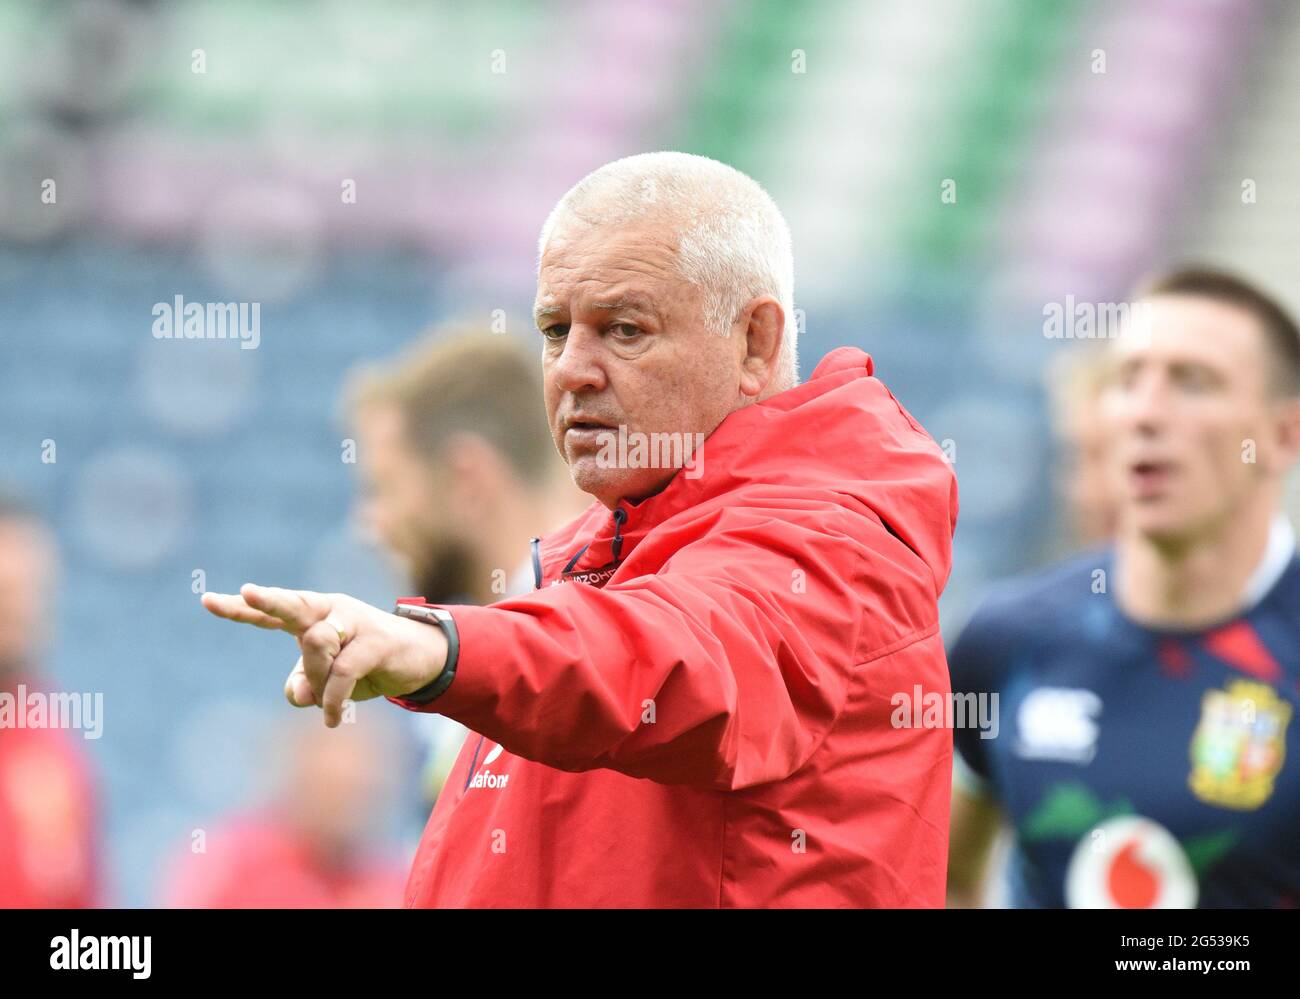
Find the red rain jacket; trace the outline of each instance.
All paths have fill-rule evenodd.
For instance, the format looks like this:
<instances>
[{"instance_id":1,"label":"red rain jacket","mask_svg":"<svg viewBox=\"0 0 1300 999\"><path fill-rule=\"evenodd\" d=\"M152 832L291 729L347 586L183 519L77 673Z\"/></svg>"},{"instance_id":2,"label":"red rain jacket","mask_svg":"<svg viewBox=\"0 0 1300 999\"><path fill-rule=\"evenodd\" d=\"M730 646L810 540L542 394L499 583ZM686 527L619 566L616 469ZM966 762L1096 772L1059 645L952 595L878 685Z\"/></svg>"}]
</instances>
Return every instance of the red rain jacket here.
<instances>
[{"instance_id":1,"label":"red rain jacket","mask_svg":"<svg viewBox=\"0 0 1300 999\"><path fill-rule=\"evenodd\" d=\"M899 698L950 690L936 603L949 574L957 500L955 477L936 444L873 375L868 354L840 347L800 386L730 414L705 441L700 475L681 469L663 491L637 504L621 501L614 512L598 503L539 545L541 585L535 592L486 607L450 606L461 639L459 658L450 687L422 709L455 718L472 730L427 823L406 889L407 907L596 907L940 906L944 905L953 734L946 728L894 727Z\"/></svg>"}]
</instances>

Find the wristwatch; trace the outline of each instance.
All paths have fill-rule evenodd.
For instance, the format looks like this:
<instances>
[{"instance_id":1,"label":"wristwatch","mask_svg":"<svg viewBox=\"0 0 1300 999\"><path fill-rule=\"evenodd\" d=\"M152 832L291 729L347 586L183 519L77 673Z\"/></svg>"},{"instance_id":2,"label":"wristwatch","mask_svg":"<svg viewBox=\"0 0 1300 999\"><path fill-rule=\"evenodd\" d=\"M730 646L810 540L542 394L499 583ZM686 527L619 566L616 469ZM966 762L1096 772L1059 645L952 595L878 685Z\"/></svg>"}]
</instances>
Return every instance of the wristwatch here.
<instances>
[{"instance_id":1,"label":"wristwatch","mask_svg":"<svg viewBox=\"0 0 1300 999\"><path fill-rule=\"evenodd\" d=\"M442 672L428 684L417 690L396 699L419 705L428 704L444 692L453 681L458 660L459 648L459 638L454 619L449 612L441 608L399 601L394 610L396 615L435 625L441 628L447 640L448 648L446 662Z\"/></svg>"}]
</instances>

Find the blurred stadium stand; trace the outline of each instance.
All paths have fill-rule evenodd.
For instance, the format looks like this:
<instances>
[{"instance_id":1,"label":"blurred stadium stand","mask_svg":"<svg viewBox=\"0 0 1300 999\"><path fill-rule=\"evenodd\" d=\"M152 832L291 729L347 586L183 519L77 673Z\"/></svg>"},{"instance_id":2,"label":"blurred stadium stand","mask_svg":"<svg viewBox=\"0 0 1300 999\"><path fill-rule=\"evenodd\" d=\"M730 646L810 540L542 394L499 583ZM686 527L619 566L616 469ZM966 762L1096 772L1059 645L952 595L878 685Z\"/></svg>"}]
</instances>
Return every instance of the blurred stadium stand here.
<instances>
[{"instance_id":1,"label":"blurred stadium stand","mask_svg":"<svg viewBox=\"0 0 1300 999\"><path fill-rule=\"evenodd\" d=\"M1166 257L1191 253L1240 266L1297 304L1299 176L1300 12L1293 4L1222 0L803 2L768 0L453 4L246 2L0 4L0 441L4 480L31 493L54 519L68 560L53 671L66 688L105 692L105 739L90 745L106 778L114 902L151 902L159 859L198 825L248 798L259 732L284 709L279 690L294 654L287 640L223 626L199 609L191 574L226 592L247 580L346 592L386 605L400 588L347 526L355 469L342 461L336 396L350 364L389 353L434 320L505 312L508 335L529 336L537 229L568 185L602 162L645 149L676 148L717 157L757 177L785 210L794 232L803 375L829 348L851 342L874 354L879 374L938 440L954 442L962 499L958 558L944 610L958 624L985 583L1039 560L1057 526L1046 470L1052 456L1040 376L1055 343L1042 334L1043 302L1121 300L1132 279ZM261 346L152 338L152 306L184 299L261 303ZM40 202L43 179L57 179L57 203ZM1258 203L1242 203L1242 179L1257 181ZM956 180L956 204L940 201L943 180ZM57 443L57 462L40 461L45 439ZM356 181L356 204L340 197L344 179Z\"/></svg>"}]
</instances>

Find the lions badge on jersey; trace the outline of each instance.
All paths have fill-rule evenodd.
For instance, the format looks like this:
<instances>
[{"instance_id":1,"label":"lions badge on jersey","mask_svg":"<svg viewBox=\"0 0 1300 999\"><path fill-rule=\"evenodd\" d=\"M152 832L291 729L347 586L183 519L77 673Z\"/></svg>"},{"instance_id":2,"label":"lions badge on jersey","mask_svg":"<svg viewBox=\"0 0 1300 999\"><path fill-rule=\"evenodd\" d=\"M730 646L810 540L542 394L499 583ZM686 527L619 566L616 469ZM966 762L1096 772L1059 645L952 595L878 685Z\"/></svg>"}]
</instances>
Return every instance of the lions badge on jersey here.
<instances>
[{"instance_id":1,"label":"lions badge on jersey","mask_svg":"<svg viewBox=\"0 0 1300 999\"><path fill-rule=\"evenodd\" d=\"M1273 793L1275 779L1284 762L1286 729L1292 713L1291 705L1279 697L1273 688L1266 684L1235 679L1223 690L1209 690L1203 696L1201 717L1190 744L1191 769L1189 786L1197 798L1209 804L1239 810L1252 810L1261 806Z\"/></svg>"}]
</instances>

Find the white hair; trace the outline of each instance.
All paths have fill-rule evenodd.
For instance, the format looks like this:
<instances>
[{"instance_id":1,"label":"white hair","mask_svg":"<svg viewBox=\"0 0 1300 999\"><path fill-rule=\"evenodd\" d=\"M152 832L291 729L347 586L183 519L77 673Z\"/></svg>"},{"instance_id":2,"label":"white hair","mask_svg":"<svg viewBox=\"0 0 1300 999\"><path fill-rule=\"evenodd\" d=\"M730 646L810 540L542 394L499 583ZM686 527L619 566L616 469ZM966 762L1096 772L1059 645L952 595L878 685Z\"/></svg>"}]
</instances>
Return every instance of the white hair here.
<instances>
[{"instance_id":1,"label":"white hair","mask_svg":"<svg viewBox=\"0 0 1300 999\"><path fill-rule=\"evenodd\" d=\"M594 227L646 218L663 221L672 226L678 241L676 259L679 273L703 293L705 326L724 337L745 304L755 296L772 295L784 311L784 333L775 382L781 389L797 385L797 327L793 304L793 262L790 229L773 199L754 179L731 167L704 156L665 151L634 155L608 163L583 178L560 199L543 225L538 244L538 264L556 227L576 221Z\"/></svg>"}]
</instances>

